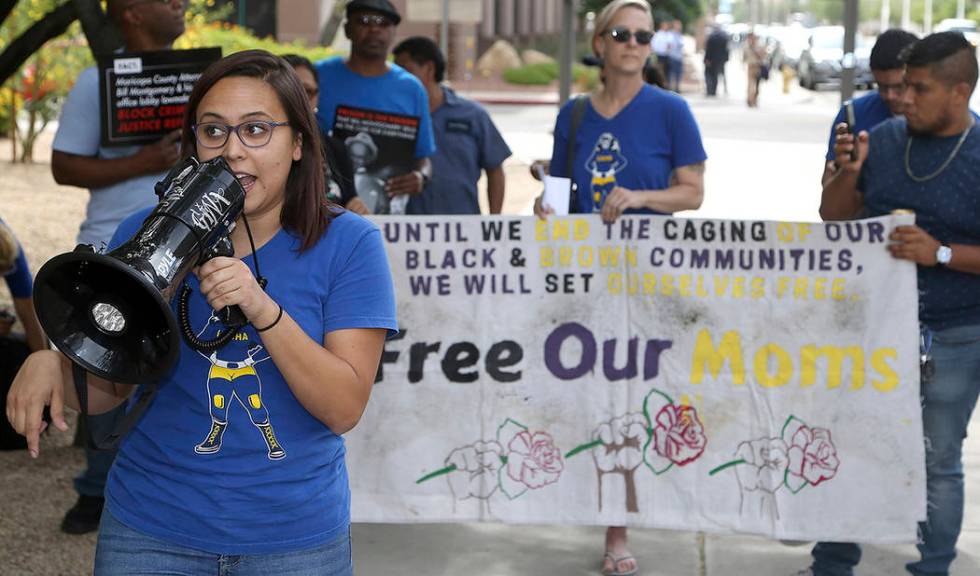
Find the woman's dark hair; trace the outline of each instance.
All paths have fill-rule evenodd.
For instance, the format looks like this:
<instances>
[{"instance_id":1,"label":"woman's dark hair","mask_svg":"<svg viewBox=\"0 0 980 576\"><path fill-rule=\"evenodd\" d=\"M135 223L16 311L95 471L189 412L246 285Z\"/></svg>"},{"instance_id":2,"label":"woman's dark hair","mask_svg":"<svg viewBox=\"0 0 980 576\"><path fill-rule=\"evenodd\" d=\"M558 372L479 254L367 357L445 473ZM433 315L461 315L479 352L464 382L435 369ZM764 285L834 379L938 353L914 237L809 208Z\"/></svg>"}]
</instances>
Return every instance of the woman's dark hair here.
<instances>
[{"instance_id":1,"label":"woman's dark hair","mask_svg":"<svg viewBox=\"0 0 980 576\"><path fill-rule=\"evenodd\" d=\"M445 60L438 46L433 40L423 36L415 36L404 40L396 46L392 52L396 56L405 53L416 63L420 65L430 62L434 64L434 81L438 83L443 82L446 65Z\"/></svg>"},{"instance_id":2,"label":"woman's dark hair","mask_svg":"<svg viewBox=\"0 0 980 576\"><path fill-rule=\"evenodd\" d=\"M279 56L284 60L291 65L294 69L299 68L305 68L309 70L313 73L313 78L319 88L319 78L313 63L307 58L298 54L287 54Z\"/></svg>"},{"instance_id":3,"label":"woman's dark hair","mask_svg":"<svg viewBox=\"0 0 980 576\"><path fill-rule=\"evenodd\" d=\"M290 127L301 137L302 158L293 162L289 172L280 220L282 227L301 238L301 251L311 248L326 231L332 218L336 213L324 197L324 162L320 140L320 131L303 88L291 65L281 58L263 50L249 50L230 55L210 65L196 82L188 100L182 132L182 152L185 157L196 155L196 141L192 128L200 102L215 84L224 78L235 77L255 78L266 82L275 92L286 113Z\"/></svg>"}]
</instances>

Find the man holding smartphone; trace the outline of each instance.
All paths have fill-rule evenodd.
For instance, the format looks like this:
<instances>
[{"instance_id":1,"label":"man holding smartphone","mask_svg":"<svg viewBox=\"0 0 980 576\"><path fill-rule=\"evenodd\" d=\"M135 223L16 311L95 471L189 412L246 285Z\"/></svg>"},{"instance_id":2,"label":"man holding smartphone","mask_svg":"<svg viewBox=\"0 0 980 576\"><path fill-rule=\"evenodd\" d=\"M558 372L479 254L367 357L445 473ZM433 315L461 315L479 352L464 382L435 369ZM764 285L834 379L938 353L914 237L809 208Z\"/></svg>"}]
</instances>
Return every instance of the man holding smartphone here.
<instances>
[{"instance_id":1,"label":"man holding smartphone","mask_svg":"<svg viewBox=\"0 0 980 576\"><path fill-rule=\"evenodd\" d=\"M886 215L900 208L914 211L917 224L897 227L889 236L892 256L917 264L923 366L920 391L926 451L927 520L919 525L921 559L905 566L915 576L948 576L963 518L964 492L962 445L980 389L980 205L976 200L980 184L980 132L968 105L978 79L976 49L957 31L931 35L915 43L903 56L905 68L901 107L904 116L882 122L870 135L863 130L854 135L838 125L834 150L838 166L823 188L820 216L829 221ZM816 576L851 576L862 555L857 543L821 543L814 546L812 567L801 573ZM857 149L856 159L850 160L851 151Z\"/></svg>"},{"instance_id":2,"label":"man holding smartphone","mask_svg":"<svg viewBox=\"0 0 980 576\"><path fill-rule=\"evenodd\" d=\"M878 37L870 55L870 66L878 89L851 101L854 109L854 122L851 126L852 133L856 134L862 131L870 131L881 122L902 114L903 66L899 59L900 52L917 40L915 34L899 29L891 29L884 32ZM843 105L832 125L825 166L821 182L825 185L836 169L834 148L836 137L836 127L848 119Z\"/></svg>"}]
</instances>

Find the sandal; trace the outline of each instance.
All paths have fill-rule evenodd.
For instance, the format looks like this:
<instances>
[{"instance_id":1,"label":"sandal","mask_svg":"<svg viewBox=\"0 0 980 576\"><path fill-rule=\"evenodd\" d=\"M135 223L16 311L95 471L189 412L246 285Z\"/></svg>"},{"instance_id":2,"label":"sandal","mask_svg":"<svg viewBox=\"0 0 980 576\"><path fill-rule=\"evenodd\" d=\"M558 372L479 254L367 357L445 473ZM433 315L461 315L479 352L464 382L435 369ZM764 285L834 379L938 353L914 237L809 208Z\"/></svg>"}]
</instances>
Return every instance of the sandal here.
<instances>
[{"instance_id":1,"label":"sandal","mask_svg":"<svg viewBox=\"0 0 980 576\"><path fill-rule=\"evenodd\" d=\"M636 576L638 569L638 564L634 556L629 554L623 556L617 557L607 552L604 555L602 572L603 576ZM620 571L618 570L621 563L626 562L632 560L635 567L629 571ZM606 560L609 560L612 567L612 571L606 571L605 566Z\"/></svg>"}]
</instances>

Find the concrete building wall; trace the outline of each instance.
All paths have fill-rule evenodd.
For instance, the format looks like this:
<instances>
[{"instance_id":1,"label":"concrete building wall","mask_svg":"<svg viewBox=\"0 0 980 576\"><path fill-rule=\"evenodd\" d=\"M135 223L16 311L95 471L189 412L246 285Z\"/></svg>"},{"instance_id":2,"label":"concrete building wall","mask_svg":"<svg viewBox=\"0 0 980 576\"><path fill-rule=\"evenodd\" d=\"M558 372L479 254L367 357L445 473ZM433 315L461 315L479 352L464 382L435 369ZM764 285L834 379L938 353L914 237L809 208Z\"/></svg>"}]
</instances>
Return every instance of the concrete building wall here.
<instances>
[{"instance_id":1,"label":"concrete building wall","mask_svg":"<svg viewBox=\"0 0 980 576\"><path fill-rule=\"evenodd\" d=\"M281 42L292 42L301 39L311 44L319 41L320 33L330 14L337 0L277 0L277 29L276 38Z\"/></svg>"}]
</instances>

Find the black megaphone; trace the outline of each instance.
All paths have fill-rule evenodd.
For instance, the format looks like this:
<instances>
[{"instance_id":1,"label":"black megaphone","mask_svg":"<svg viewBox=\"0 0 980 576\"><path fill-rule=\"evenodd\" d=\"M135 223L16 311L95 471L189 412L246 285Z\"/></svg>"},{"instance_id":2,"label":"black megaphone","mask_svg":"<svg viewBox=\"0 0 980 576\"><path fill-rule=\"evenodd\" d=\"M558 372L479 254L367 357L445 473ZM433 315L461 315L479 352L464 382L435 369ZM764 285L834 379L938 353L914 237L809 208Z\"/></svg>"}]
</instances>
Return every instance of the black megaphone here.
<instances>
[{"instance_id":1,"label":"black megaphone","mask_svg":"<svg viewBox=\"0 0 980 576\"><path fill-rule=\"evenodd\" d=\"M170 307L170 301L190 270L216 255L231 256L234 250L228 237L244 207L245 192L222 156L202 163L191 157L174 168L156 187L160 202L130 240L106 254L96 253L90 245L79 245L74 251L56 256L42 266L36 276L33 295L38 318L55 347L88 372L115 382L137 384L155 381L171 370L179 355L180 343L177 323ZM239 310L229 313L237 324L244 325L244 317Z\"/></svg>"}]
</instances>

